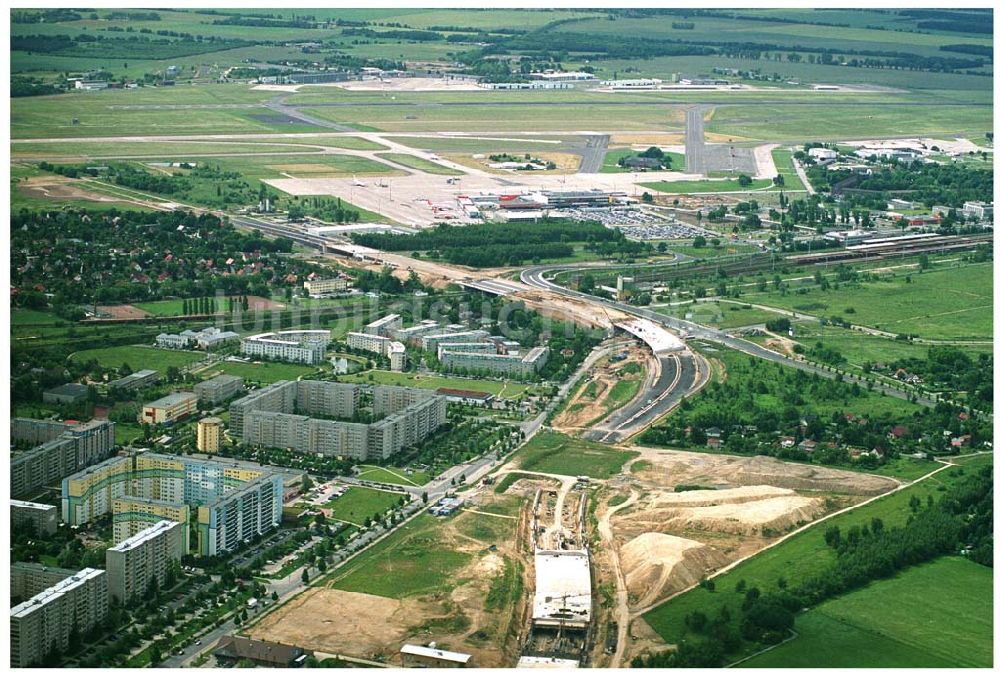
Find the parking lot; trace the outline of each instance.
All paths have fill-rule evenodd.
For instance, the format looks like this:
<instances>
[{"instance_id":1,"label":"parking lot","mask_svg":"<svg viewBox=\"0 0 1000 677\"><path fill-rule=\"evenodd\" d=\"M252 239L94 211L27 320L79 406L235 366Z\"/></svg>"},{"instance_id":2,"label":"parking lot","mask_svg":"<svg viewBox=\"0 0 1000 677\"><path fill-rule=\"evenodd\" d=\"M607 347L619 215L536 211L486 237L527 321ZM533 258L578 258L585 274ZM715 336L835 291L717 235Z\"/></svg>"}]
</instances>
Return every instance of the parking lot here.
<instances>
[{"instance_id":1,"label":"parking lot","mask_svg":"<svg viewBox=\"0 0 1000 677\"><path fill-rule=\"evenodd\" d=\"M679 222L661 222L657 223L638 225L621 228L628 238L642 241L651 240L661 240L690 239L698 236L711 237L716 236L714 232L695 226Z\"/></svg>"}]
</instances>

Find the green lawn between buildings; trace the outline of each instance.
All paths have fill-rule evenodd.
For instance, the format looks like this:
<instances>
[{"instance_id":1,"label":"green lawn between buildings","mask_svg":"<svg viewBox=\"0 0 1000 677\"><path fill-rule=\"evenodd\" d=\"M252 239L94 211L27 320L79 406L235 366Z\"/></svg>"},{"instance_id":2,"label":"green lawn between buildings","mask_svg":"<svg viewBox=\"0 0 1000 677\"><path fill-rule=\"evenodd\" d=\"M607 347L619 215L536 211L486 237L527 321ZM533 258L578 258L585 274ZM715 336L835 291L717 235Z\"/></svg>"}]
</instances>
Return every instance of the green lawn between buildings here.
<instances>
[{"instance_id":1,"label":"green lawn between buildings","mask_svg":"<svg viewBox=\"0 0 1000 677\"><path fill-rule=\"evenodd\" d=\"M134 371L144 369L153 369L161 372L161 376L171 366L180 368L187 366L204 358L206 354L192 351L163 349L146 346L118 346L114 347L86 349L74 353L69 357L75 362L86 362L94 358L102 368L118 368L127 363Z\"/></svg>"},{"instance_id":2,"label":"green lawn between buildings","mask_svg":"<svg viewBox=\"0 0 1000 677\"><path fill-rule=\"evenodd\" d=\"M352 486L340 497L332 500L326 505L332 509L331 519L347 522L359 526L363 526L366 519L384 514L388 509L398 505L402 494L374 489L366 487L356 487Z\"/></svg>"},{"instance_id":3,"label":"green lawn between buildings","mask_svg":"<svg viewBox=\"0 0 1000 677\"><path fill-rule=\"evenodd\" d=\"M421 486L427 483L432 477L429 473L418 471L408 471L403 468L389 466L385 467L366 465L362 465L358 478L370 481L405 486Z\"/></svg>"},{"instance_id":4,"label":"green lawn between buildings","mask_svg":"<svg viewBox=\"0 0 1000 677\"><path fill-rule=\"evenodd\" d=\"M961 667L988 667L992 665L992 570L961 557L944 557L932 562L907 569L890 579L875 582L862 589L826 602L796 618L797 638L740 665L750 668Z\"/></svg>"}]
</instances>

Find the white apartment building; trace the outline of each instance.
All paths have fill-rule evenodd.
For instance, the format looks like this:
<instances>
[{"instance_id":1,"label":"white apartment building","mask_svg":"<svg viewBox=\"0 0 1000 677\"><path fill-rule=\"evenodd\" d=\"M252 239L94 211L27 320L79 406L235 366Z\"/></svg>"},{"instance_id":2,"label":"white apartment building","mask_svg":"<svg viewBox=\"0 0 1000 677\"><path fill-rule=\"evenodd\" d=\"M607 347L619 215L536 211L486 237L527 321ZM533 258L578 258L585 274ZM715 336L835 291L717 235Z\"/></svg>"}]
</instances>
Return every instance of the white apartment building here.
<instances>
[{"instance_id":1,"label":"white apartment building","mask_svg":"<svg viewBox=\"0 0 1000 677\"><path fill-rule=\"evenodd\" d=\"M282 332L273 332L247 337L241 341L241 351L244 355L276 360L282 360L307 364L319 364L326 359L326 347L330 340L330 330L295 330Z\"/></svg>"},{"instance_id":2,"label":"white apartment building","mask_svg":"<svg viewBox=\"0 0 1000 677\"><path fill-rule=\"evenodd\" d=\"M106 550L106 566L108 581L108 588L111 598L123 604L143 595L154 578L161 587L170 568L185 555L185 538L183 532L188 525L167 520L163 520Z\"/></svg>"}]
</instances>

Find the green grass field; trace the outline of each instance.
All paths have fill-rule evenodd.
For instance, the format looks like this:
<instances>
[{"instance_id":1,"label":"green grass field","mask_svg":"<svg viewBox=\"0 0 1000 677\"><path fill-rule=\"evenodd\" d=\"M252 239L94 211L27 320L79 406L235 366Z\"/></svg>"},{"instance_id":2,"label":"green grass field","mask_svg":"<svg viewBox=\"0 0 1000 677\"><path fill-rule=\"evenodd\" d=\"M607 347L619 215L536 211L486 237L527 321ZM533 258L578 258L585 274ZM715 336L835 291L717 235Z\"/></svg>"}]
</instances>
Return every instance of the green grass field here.
<instances>
[{"instance_id":1,"label":"green grass field","mask_svg":"<svg viewBox=\"0 0 1000 677\"><path fill-rule=\"evenodd\" d=\"M959 557L944 557L932 562L907 569L890 579L875 582L862 589L826 602L796 618L795 628L800 637L741 664L749 668L988 667L992 666L993 586L991 569Z\"/></svg>"},{"instance_id":2,"label":"green grass field","mask_svg":"<svg viewBox=\"0 0 1000 677\"><path fill-rule=\"evenodd\" d=\"M50 312L27 309L11 309L10 320L12 326L25 325L53 325L67 321Z\"/></svg>"},{"instance_id":3,"label":"green grass field","mask_svg":"<svg viewBox=\"0 0 1000 677\"><path fill-rule=\"evenodd\" d=\"M448 388L470 390L490 393L499 397L512 398L519 396L531 389L531 385L497 380L485 380L438 376L429 376L407 372L395 372L379 370L372 370L360 373L342 376L339 380L347 382L374 383L384 385L397 385L429 389Z\"/></svg>"},{"instance_id":4,"label":"green grass field","mask_svg":"<svg viewBox=\"0 0 1000 677\"><path fill-rule=\"evenodd\" d=\"M789 293L748 291L742 300L783 308L821 317L838 316L849 322L891 332L905 333L933 339L992 339L993 272L991 264L971 264L958 267L932 269L921 273L896 273L894 277L855 284L841 284L839 289L820 290L812 279L790 283ZM908 274L911 282L905 282Z\"/></svg>"},{"instance_id":5,"label":"green grass field","mask_svg":"<svg viewBox=\"0 0 1000 677\"><path fill-rule=\"evenodd\" d=\"M618 166L618 161L622 158L633 155L637 155L639 151L633 150L629 148L609 150L605 156L600 171L602 173L633 173L633 170ZM664 153L671 158L671 171L683 171L685 166L685 157L683 153L669 152Z\"/></svg>"},{"instance_id":6,"label":"green grass field","mask_svg":"<svg viewBox=\"0 0 1000 677\"><path fill-rule=\"evenodd\" d=\"M784 178L784 189L790 191L797 191L805 190L805 187L795 170L792 160L792 150L776 149L771 154L777 170Z\"/></svg>"},{"instance_id":7,"label":"green grass field","mask_svg":"<svg viewBox=\"0 0 1000 677\"><path fill-rule=\"evenodd\" d=\"M418 516L360 555L349 564L344 572L334 577L330 587L345 590L399 599L449 589L453 584L451 575L469 562L470 555L441 547L437 535L437 519L425 513Z\"/></svg>"},{"instance_id":8,"label":"green grass field","mask_svg":"<svg viewBox=\"0 0 1000 677\"><path fill-rule=\"evenodd\" d=\"M669 315L693 321L697 323L724 329L759 324L763 324L769 320L780 316L776 313L757 309L734 302L719 301L717 302L701 302L684 305L674 305L658 307L659 311Z\"/></svg>"},{"instance_id":9,"label":"green grass field","mask_svg":"<svg viewBox=\"0 0 1000 677\"><path fill-rule=\"evenodd\" d=\"M683 618L696 609L712 618L724 605L737 614L744 596L734 590L738 581L744 580L747 586L756 586L764 592L776 590L779 579L784 579L790 588L820 573L835 560L835 552L824 543L824 531L836 525L845 533L853 525L862 526L875 517L881 518L887 528L905 524L910 514L909 501L914 495L925 501L928 496L939 496L938 486L954 486L961 478L957 469L946 469L923 481L826 521L795 536L768 550L762 552L715 579L716 587L714 593L698 586L645 613L644 618L667 643L678 643L688 634ZM992 464L991 454L972 458L964 468L965 473L973 472L977 468Z\"/></svg>"},{"instance_id":10,"label":"green grass field","mask_svg":"<svg viewBox=\"0 0 1000 677\"><path fill-rule=\"evenodd\" d=\"M738 179L711 179L702 181L663 181L639 184L644 187L664 193L677 194L748 192L772 190L776 190L771 179L753 179L748 186L740 186Z\"/></svg>"},{"instance_id":11,"label":"green grass field","mask_svg":"<svg viewBox=\"0 0 1000 677\"><path fill-rule=\"evenodd\" d=\"M249 363L224 361L212 367L212 370L218 370L225 374L243 377L245 381L256 382L266 384L281 380L293 380L317 373L317 368L313 366L277 363Z\"/></svg>"},{"instance_id":12,"label":"green grass field","mask_svg":"<svg viewBox=\"0 0 1000 677\"><path fill-rule=\"evenodd\" d=\"M427 483L432 477L429 473L418 471L407 472L406 469L392 466L385 467L361 465L362 470L358 475L359 479L403 486L421 486Z\"/></svg>"},{"instance_id":13,"label":"green grass field","mask_svg":"<svg viewBox=\"0 0 1000 677\"><path fill-rule=\"evenodd\" d=\"M346 522L359 526L363 526L366 519L375 517L398 505L402 494L378 490L366 487L358 487L352 486L340 497L332 500L328 505L332 510L332 519Z\"/></svg>"},{"instance_id":14,"label":"green grass field","mask_svg":"<svg viewBox=\"0 0 1000 677\"><path fill-rule=\"evenodd\" d=\"M795 340L807 347L812 347L821 342L824 347L838 351L843 355L849 364L860 367L866 362L877 362L890 363L898 359L911 358L926 359L929 346L924 344L905 342L868 334L831 325L821 326L813 322L795 322ZM955 346L974 356L984 352L992 352L993 348L991 342L972 346Z\"/></svg>"},{"instance_id":15,"label":"green grass field","mask_svg":"<svg viewBox=\"0 0 1000 677\"><path fill-rule=\"evenodd\" d=\"M96 348L78 351L69 356L74 362L86 362L92 359L97 361L102 368L117 368L124 364L128 364L133 370L146 369L153 369L161 372L161 377L170 366L181 368L194 363L205 357L204 353L182 350L172 350L143 346L118 346L106 348Z\"/></svg>"},{"instance_id":16,"label":"green grass field","mask_svg":"<svg viewBox=\"0 0 1000 677\"><path fill-rule=\"evenodd\" d=\"M638 452L623 452L608 446L577 439L555 432L541 432L517 452L519 467L523 470L573 476L584 475L598 479L606 479L618 473L626 462L638 456Z\"/></svg>"},{"instance_id":17,"label":"green grass field","mask_svg":"<svg viewBox=\"0 0 1000 677\"><path fill-rule=\"evenodd\" d=\"M465 174L463 172L429 161L419 157L403 153L378 153L377 157L387 160L418 170L431 174L455 176Z\"/></svg>"}]
</instances>

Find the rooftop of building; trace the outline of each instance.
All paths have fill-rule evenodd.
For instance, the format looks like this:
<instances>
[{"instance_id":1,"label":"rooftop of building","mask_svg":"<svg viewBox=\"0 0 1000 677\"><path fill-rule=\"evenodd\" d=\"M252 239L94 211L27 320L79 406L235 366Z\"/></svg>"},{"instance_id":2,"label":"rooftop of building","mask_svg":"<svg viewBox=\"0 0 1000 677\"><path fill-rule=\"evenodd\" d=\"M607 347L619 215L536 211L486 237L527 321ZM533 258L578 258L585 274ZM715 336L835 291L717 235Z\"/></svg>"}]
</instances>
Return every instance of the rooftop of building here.
<instances>
[{"instance_id":1,"label":"rooftop of building","mask_svg":"<svg viewBox=\"0 0 1000 677\"><path fill-rule=\"evenodd\" d=\"M14 499L10 499L10 506L28 509L41 510L51 510L55 511L56 507L51 505L32 502Z\"/></svg>"},{"instance_id":2,"label":"rooftop of building","mask_svg":"<svg viewBox=\"0 0 1000 677\"><path fill-rule=\"evenodd\" d=\"M180 391L171 393L152 402L145 404L144 407L148 407L165 408L175 406L189 401L193 399L197 400L195 393L187 391Z\"/></svg>"},{"instance_id":3,"label":"rooftop of building","mask_svg":"<svg viewBox=\"0 0 1000 677\"><path fill-rule=\"evenodd\" d=\"M44 392L48 394L72 396L85 396L88 391L88 385L77 383L67 383L62 385L47 389Z\"/></svg>"},{"instance_id":4,"label":"rooftop of building","mask_svg":"<svg viewBox=\"0 0 1000 677\"><path fill-rule=\"evenodd\" d=\"M49 603L91 580L105 574L104 570L88 568L78 572L20 604L10 609L10 618L20 618L28 615L38 607Z\"/></svg>"},{"instance_id":5,"label":"rooftop of building","mask_svg":"<svg viewBox=\"0 0 1000 677\"><path fill-rule=\"evenodd\" d=\"M167 520L163 520L155 524L118 543L107 550L117 552L126 552L135 548L161 535L178 526L178 522Z\"/></svg>"}]
</instances>

